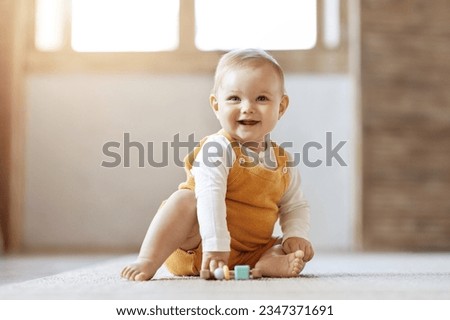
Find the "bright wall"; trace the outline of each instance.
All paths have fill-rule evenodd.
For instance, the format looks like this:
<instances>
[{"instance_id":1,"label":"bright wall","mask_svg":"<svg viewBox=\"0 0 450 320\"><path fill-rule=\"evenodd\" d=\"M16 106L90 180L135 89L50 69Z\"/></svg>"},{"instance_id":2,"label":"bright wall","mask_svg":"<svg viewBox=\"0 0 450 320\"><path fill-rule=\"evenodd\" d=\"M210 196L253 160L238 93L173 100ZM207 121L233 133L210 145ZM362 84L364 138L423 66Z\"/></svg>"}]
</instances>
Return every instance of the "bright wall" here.
<instances>
[{"instance_id":1,"label":"bright wall","mask_svg":"<svg viewBox=\"0 0 450 320\"><path fill-rule=\"evenodd\" d=\"M29 250L51 249L66 250L138 250L148 225L161 202L172 193L184 177L184 170L175 164L174 151L170 144L178 133L181 141L188 141L188 136L193 133L196 140L219 129L218 123L209 107L208 98L213 75L80 75L50 75L36 74L28 76L26 89L27 125L26 168L26 198L24 234L24 247ZM350 249L353 245L354 223L356 212L354 183L356 168L354 146L354 121L355 115L350 77L343 75L290 75L286 76L287 88L290 98L290 107L272 136L278 142L292 142L291 152L299 152L304 160L304 147L313 142L315 146L309 149L308 158L310 162L322 160L322 164L316 167L307 166L303 159L298 166L303 178L304 192L311 205L312 222L311 239L317 248L330 249ZM153 161L161 162L164 142L168 143L169 166L157 168L148 164L148 154L144 155L145 165L139 168L139 147L130 147L130 167L124 167L125 139L128 135L130 142L142 143L146 154L151 149ZM113 162L115 158L104 154L103 146L109 142L120 143L120 148L108 148L122 157L120 166L113 168L102 167L102 161ZM338 153L348 166L342 166L333 158L330 166L326 166L327 132L331 132L328 154L341 140L343 144ZM188 148L182 148L179 159L186 154ZM318 142L324 149L317 149Z\"/></svg>"}]
</instances>

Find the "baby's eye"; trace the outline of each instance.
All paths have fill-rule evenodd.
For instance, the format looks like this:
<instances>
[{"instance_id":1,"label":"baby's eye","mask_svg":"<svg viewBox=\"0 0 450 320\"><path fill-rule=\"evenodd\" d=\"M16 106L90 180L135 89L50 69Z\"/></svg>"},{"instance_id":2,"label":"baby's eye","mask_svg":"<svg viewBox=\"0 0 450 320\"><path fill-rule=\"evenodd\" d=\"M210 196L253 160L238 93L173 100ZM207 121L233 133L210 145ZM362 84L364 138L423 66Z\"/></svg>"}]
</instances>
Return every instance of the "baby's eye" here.
<instances>
[{"instance_id":1,"label":"baby's eye","mask_svg":"<svg viewBox=\"0 0 450 320\"><path fill-rule=\"evenodd\" d=\"M269 99L265 96L258 96L257 101L268 101Z\"/></svg>"},{"instance_id":2,"label":"baby's eye","mask_svg":"<svg viewBox=\"0 0 450 320\"><path fill-rule=\"evenodd\" d=\"M232 101L237 102L235 101L240 101L240 98L237 96L231 96L227 98L228 101Z\"/></svg>"}]
</instances>

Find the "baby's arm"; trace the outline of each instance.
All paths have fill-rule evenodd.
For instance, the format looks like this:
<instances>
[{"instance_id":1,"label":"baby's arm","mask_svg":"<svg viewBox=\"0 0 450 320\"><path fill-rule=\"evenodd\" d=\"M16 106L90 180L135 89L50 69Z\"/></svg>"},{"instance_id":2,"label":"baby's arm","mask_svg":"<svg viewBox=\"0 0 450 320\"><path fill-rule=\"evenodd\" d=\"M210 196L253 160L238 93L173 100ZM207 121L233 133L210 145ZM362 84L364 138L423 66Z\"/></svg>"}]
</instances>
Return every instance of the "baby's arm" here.
<instances>
[{"instance_id":1,"label":"baby's arm","mask_svg":"<svg viewBox=\"0 0 450 320\"><path fill-rule=\"evenodd\" d=\"M225 138L220 136L212 136L206 140L197 156L195 160L194 166L191 171L195 179L195 191L197 199L197 214L202 240L203 257L202 258L202 269L208 269L212 271L218 267L228 263L230 247L230 237L227 226L225 197L227 188L227 181L229 170L227 166L227 142Z\"/></svg>"},{"instance_id":2,"label":"baby's arm","mask_svg":"<svg viewBox=\"0 0 450 320\"><path fill-rule=\"evenodd\" d=\"M306 200L304 199L301 187L301 180L299 172L296 168L290 168L291 180L287 190L280 203L280 223L283 234L283 251L288 254L301 249L304 253L303 260L306 262L311 260L315 254L311 244L308 239L310 215L309 206Z\"/></svg>"}]
</instances>

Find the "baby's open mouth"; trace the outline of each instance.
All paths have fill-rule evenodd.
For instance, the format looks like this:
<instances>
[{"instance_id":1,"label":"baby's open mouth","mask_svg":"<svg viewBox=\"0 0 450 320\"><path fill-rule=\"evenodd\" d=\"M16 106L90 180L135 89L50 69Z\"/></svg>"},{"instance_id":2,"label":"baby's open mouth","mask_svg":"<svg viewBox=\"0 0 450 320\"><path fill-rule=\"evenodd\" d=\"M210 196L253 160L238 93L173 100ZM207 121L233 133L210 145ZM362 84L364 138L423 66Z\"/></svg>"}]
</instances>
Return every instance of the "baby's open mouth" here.
<instances>
[{"instance_id":1,"label":"baby's open mouth","mask_svg":"<svg viewBox=\"0 0 450 320\"><path fill-rule=\"evenodd\" d=\"M259 121L253 120L238 120L237 122L242 125L254 125L258 123L259 123Z\"/></svg>"}]
</instances>

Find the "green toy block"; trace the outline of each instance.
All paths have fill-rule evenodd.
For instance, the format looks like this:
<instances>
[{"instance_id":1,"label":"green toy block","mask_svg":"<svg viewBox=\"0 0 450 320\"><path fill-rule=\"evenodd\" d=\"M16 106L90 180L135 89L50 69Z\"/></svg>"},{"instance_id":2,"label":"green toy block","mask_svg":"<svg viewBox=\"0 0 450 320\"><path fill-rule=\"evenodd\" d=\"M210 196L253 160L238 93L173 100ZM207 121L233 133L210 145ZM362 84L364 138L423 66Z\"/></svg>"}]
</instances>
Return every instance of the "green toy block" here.
<instances>
[{"instance_id":1,"label":"green toy block","mask_svg":"<svg viewBox=\"0 0 450 320\"><path fill-rule=\"evenodd\" d=\"M248 280L250 277L250 267L247 265L236 265L234 268L234 272L235 280Z\"/></svg>"}]
</instances>

